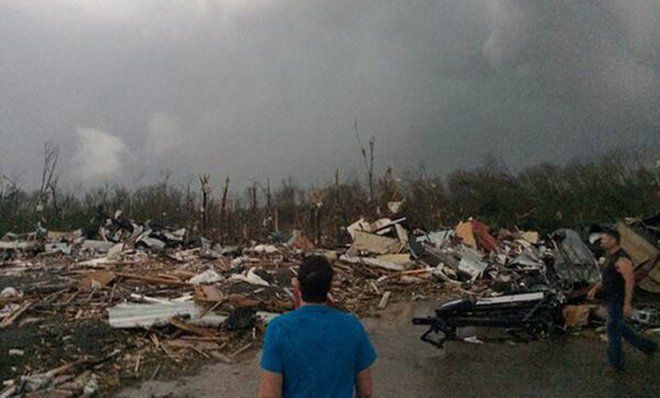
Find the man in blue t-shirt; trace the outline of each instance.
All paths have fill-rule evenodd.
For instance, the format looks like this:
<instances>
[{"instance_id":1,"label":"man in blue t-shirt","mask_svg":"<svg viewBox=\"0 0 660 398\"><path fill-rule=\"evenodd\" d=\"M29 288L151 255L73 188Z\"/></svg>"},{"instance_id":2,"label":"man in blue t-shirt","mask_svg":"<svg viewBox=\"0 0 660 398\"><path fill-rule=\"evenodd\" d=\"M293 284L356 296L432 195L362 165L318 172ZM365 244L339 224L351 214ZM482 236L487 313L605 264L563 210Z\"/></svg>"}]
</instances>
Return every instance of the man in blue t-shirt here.
<instances>
[{"instance_id":1,"label":"man in blue t-shirt","mask_svg":"<svg viewBox=\"0 0 660 398\"><path fill-rule=\"evenodd\" d=\"M300 267L297 278L302 297L302 307L280 316L271 321L266 330L261 365L263 372L258 398L352 398L356 392L359 398L370 398L373 393L373 383L370 369L376 358L376 353L363 327L356 317L325 305L332 284L333 272L332 267L326 258L321 256L309 256Z\"/></svg>"}]
</instances>

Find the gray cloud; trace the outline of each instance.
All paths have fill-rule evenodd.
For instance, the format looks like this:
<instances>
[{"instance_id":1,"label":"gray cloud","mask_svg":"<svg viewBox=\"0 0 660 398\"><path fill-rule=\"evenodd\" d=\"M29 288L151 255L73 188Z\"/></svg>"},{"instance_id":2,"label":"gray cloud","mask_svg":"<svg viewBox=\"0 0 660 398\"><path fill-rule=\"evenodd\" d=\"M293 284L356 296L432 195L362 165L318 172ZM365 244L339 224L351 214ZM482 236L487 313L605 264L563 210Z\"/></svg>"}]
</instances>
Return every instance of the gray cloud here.
<instances>
[{"instance_id":1,"label":"gray cloud","mask_svg":"<svg viewBox=\"0 0 660 398\"><path fill-rule=\"evenodd\" d=\"M175 121L163 113L157 112L152 115L148 122L146 141L147 152L155 156L160 157L169 155L174 151L178 150L183 140L183 134L179 130Z\"/></svg>"},{"instance_id":2,"label":"gray cloud","mask_svg":"<svg viewBox=\"0 0 660 398\"><path fill-rule=\"evenodd\" d=\"M76 130L78 137L78 144L77 151L72 160L74 167L74 171L73 176L79 180L86 183L93 183L104 182L117 177L122 170L122 163L127 154L127 149L123 142L120 138L99 129L89 128L78 128Z\"/></svg>"},{"instance_id":3,"label":"gray cloud","mask_svg":"<svg viewBox=\"0 0 660 398\"><path fill-rule=\"evenodd\" d=\"M660 148L660 3L640 0L608 0L584 2L535 0L337 1L218 0L196 1L117 0L110 2L76 0L26 1L0 3L0 139L0 168L25 170L27 180L37 180L40 148L46 139L61 144L64 159L74 159L79 126L91 126L115 135L131 154L120 157L122 172L111 177L126 182L143 172L152 179L166 168L182 175L206 172L218 177L229 173L237 182L294 175L306 183L330 179L336 167L349 174L360 169L361 161L352 127L356 118L363 138L375 135L378 167L408 168L424 162L429 169L443 173L478 162L487 153L496 154L516 169L543 160L563 161L625 145ZM69 162L64 177L86 175L85 162Z\"/></svg>"}]
</instances>

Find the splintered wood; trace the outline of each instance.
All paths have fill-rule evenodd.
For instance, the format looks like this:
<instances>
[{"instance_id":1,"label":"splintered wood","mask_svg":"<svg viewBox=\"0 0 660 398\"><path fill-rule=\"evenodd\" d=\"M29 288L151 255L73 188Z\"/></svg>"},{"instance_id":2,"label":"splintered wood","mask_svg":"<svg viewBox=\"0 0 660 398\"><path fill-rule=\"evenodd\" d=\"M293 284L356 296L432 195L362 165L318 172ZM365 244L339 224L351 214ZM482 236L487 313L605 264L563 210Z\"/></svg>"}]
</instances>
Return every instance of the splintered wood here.
<instances>
[{"instance_id":1,"label":"splintered wood","mask_svg":"<svg viewBox=\"0 0 660 398\"><path fill-rule=\"evenodd\" d=\"M379 310L380 309L384 309L387 306L391 293L390 291L386 291L383 295L378 305Z\"/></svg>"},{"instance_id":2,"label":"splintered wood","mask_svg":"<svg viewBox=\"0 0 660 398\"><path fill-rule=\"evenodd\" d=\"M259 344L267 323L280 314L293 309L294 290L291 282L304 258L302 253L281 245L258 245L244 250L242 256L234 258L219 256L211 260L202 257L203 251L199 249L157 254L131 249L131 245L112 245L112 259L106 257L76 260L59 258L57 263L37 263L19 268L21 273L30 272L29 283L7 290L0 300L0 328L21 327L21 320L30 321L36 317L43 323L56 327L63 320L73 329L53 343L58 345L71 340L80 324L99 322L105 329L97 343L103 345L103 352L122 352L93 362L104 386L117 385L123 377L156 377L171 368L180 366L183 362L203 358L214 359L227 363ZM413 269L409 254L401 254L401 242L391 238L357 231L357 245L379 257L342 256L340 252L325 250L322 254L333 260L335 275L332 294L336 307L364 317L394 301L409 299L411 295L430 296L441 291L442 287L432 279L426 269ZM41 368L38 360L18 372L31 375ZM312 247L307 239L297 238L294 247L307 250ZM48 358L54 350L35 351L35 357ZM239 331L228 328L232 322L239 326ZM116 335L109 332L115 329L125 329ZM97 243L99 247L111 246L106 242ZM246 314L242 321L237 314L242 311Z\"/></svg>"}]
</instances>

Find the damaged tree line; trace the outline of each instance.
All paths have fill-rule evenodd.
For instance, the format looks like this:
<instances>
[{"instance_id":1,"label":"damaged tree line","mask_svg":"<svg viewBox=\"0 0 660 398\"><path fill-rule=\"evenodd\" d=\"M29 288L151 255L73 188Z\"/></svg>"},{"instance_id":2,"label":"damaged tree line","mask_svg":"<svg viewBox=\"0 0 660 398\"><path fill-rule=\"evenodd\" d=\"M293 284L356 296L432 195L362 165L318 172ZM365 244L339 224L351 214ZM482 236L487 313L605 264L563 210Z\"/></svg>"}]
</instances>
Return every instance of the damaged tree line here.
<instances>
[{"instance_id":1,"label":"damaged tree line","mask_svg":"<svg viewBox=\"0 0 660 398\"><path fill-rule=\"evenodd\" d=\"M476 215L493 227L518 227L548 233L560 227L581 228L593 222L612 222L622 217L640 217L654 213L660 206L660 168L656 165L649 166L632 153L612 153L589 160L576 160L562 166L543 163L512 174L502 162L489 157L479 166L469 170L458 170L443 178L429 174L424 168L398 175L391 169L373 179L373 155L370 164L365 164L369 177L367 184L361 184L358 178L345 178L337 169L333 181L316 188L304 189L290 177L271 187L271 181L254 182L241 193L229 176L220 181L213 181L207 174L182 185L171 184L171 174L164 174L159 182L134 189L121 185L108 185L83 192L66 192L61 188L57 146L47 144L44 149L44 162L40 189L30 192L22 188L20 179L3 175L0 184L0 235L13 231L31 231L38 225L50 230L95 229L108 217L120 210L125 218L184 227L189 231L225 243L237 243L264 239L278 231L306 230L315 242L329 245L342 243L342 226L361 216L376 218L387 212L387 203L402 202L400 212L406 216L411 227L432 230Z\"/></svg>"}]
</instances>

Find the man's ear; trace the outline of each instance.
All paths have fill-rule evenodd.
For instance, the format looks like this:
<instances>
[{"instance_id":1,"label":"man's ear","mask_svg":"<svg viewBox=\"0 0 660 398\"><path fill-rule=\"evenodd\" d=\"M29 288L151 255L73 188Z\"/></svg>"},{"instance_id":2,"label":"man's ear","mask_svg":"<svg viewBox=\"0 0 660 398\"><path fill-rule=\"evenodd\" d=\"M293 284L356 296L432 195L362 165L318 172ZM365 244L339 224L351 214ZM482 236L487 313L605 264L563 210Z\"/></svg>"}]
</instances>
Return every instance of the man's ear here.
<instances>
[{"instance_id":1,"label":"man's ear","mask_svg":"<svg viewBox=\"0 0 660 398\"><path fill-rule=\"evenodd\" d=\"M297 277L293 277L292 279L291 277L291 281L292 287L296 290L298 290L300 286L300 285L299 281Z\"/></svg>"}]
</instances>

